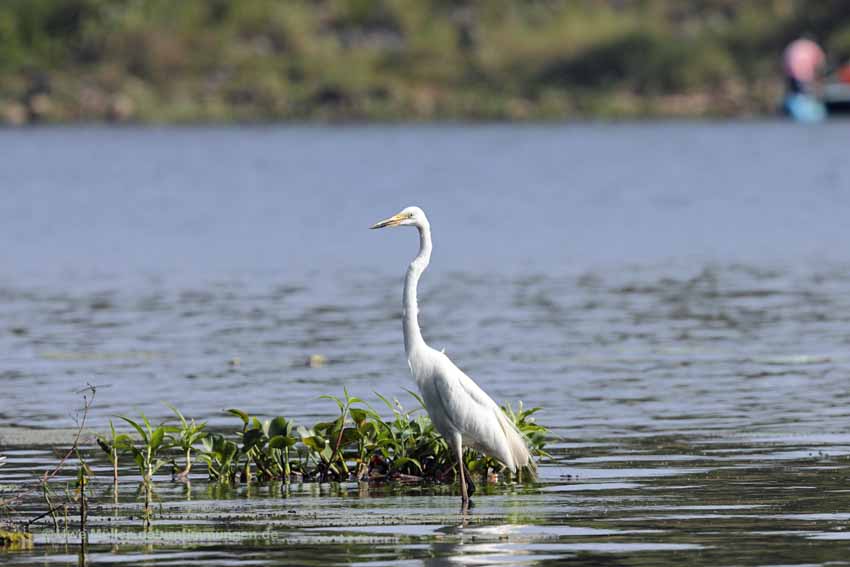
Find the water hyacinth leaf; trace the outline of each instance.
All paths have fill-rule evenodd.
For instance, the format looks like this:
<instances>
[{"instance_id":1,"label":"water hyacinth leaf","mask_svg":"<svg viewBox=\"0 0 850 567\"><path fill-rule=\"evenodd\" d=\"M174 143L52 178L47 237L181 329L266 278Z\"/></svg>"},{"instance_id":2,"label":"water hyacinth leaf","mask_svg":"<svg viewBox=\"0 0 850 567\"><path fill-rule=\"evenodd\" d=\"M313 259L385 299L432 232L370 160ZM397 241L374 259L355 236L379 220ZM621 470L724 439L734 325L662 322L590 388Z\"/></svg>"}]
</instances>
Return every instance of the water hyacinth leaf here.
<instances>
[{"instance_id":1,"label":"water hyacinth leaf","mask_svg":"<svg viewBox=\"0 0 850 567\"><path fill-rule=\"evenodd\" d=\"M313 430L317 433L322 433L327 434L330 432L332 432L336 425L336 421L332 422L319 422L314 425Z\"/></svg>"},{"instance_id":2,"label":"water hyacinth leaf","mask_svg":"<svg viewBox=\"0 0 850 567\"><path fill-rule=\"evenodd\" d=\"M420 405L421 409L426 409L424 401L420 394L409 389L405 388L405 391L413 397Z\"/></svg>"},{"instance_id":3,"label":"water hyacinth leaf","mask_svg":"<svg viewBox=\"0 0 850 567\"><path fill-rule=\"evenodd\" d=\"M238 451L238 446L234 442L227 440L223 441L222 453L226 461L227 462L231 461L236 455Z\"/></svg>"},{"instance_id":4,"label":"water hyacinth leaf","mask_svg":"<svg viewBox=\"0 0 850 567\"><path fill-rule=\"evenodd\" d=\"M270 437L269 433L271 421L269 420L263 420L260 427L258 428L267 436L265 437Z\"/></svg>"},{"instance_id":5,"label":"water hyacinth leaf","mask_svg":"<svg viewBox=\"0 0 850 567\"><path fill-rule=\"evenodd\" d=\"M521 411L521 413L523 417L527 417L541 410L542 408L538 406L534 407L527 410ZM522 402L520 402L520 409L522 406Z\"/></svg>"},{"instance_id":6,"label":"water hyacinth leaf","mask_svg":"<svg viewBox=\"0 0 850 567\"><path fill-rule=\"evenodd\" d=\"M152 433L153 431L152 425L144 413L143 414L142 412L141 417L149 433Z\"/></svg>"},{"instance_id":7,"label":"water hyacinth leaf","mask_svg":"<svg viewBox=\"0 0 850 567\"><path fill-rule=\"evenodd\" d=\"M470 472L475 472L486 471L491 464L488 459L473 459L467 461L467 467Z\"/></svg>"},{"instance_id":8,"label":"water hyacinth leaf","mask_svg":"<svg viewBox=\"0 0 850 567\"><path fill-rule=\"evenodd\" d=\"M186 428L188 424L184 416L174 405L166 403L165 405L176 415L181 423L182 427Z\"/></svg>"},{"instance_id":9,"label":"water hyacinth leaf","mask_svg":"<svg viewBox=\"0 0 850 567\"><path fill-rule=\"evenodd\" d=\"M321 399L326 399L334 401L337 405L341 413L344 409L345 405L338 397L330 395L323 395L318 397Z\"/></svg>"},{"instance_id":10,"label":"water hyacinth leaf","mask_svg":"<svg viewBox=\"0 0 850 567\"><path fill-rule=\"evenodd\" d=\"M284 417L278 416L269 423L268 433L269 437L282 436L288 436L291 434L292 422L286 420Z\"/></svg>"},{"instance_id":11,"label":"water hyacinth leaf","mask_svg":"<svg viewBox=\"0 0 850 567\"><path fill-rule=\"evenodd\" d=\"M296 439L292 437L279 435L273 437L269 440L268 447L275 449L282 449L286 447L293 447L296 443Z\"/></svg>"},{"instance_id":12,"label":"water hyacinth leaf","mask_svg":"<svg viewBox=\"0 0 850 567\"><path fill-rule=\"evenodd\" d=\"M320 453L322 450L326 448L326 443L325 439L317 436L309 436L307 437L302 437L302 441L304 445L313 450Z\"/></svg>"},{"instance_id":13,"label":"water hyacinth leaf","mask_svg":"<svg viewBox=\"0 0 850 567\"><path fill-rule=\"evenodd\" d=\"M379 427L376 423L372 421L367 420L360 423L357 428L360 434L361 438L368 438L370 439L374 436L379 436Z\"/></svg>"},{"instance_id":14,"label":"water hyacinth leaf","mask_svg":"<svg viewBox=\"0 0 850 567\"><path fill-rule=\"evenodd\" d=\"M369 411L359 408L349 408L349 414L354 422L359 426L368 419L369 415Z\"/></svg>"},{"instance_id":15,"label":"water hyacinth leaf","mask_svg":"<svg viewBox=\"0 0 850 567\"><path fill-rule=\"evenodd\" d=\"M155 451L161 446L164 439L165 432L163 428L161 427L153 431L151 435L150 446L152 451Z\"/></svg>"},{"instance_id":16,"label":"water hyacinth leaf","mask_svg":"<svg viewBox=\"0 0 850 567\"><path fill-rule=\"evenodd\" d=\"M199 429L188 436L188 444L193 445L202 440L206 437L207 433ZM207 423L202 423L199 427L204 428Z\"/></svg>"},{"instance_id":17,"label":"water hyacinth leaf","mask_svg":"<svg viewBox=\"0 0 850 567\"><path fill-rule=\"evenodd\" d=\"M132 444L132 440L130 436L126 434L118 434L114 439L113 446L120 450L125 450Z\"/></svg>"},{"instance_id":18,"label":"water hyacinth leaf","mask_svg":"<svg viewBox=\"0 0 850 567\"><path fill-rule=\"evenodd\" d=\"M393 461L394 468L398 469L402 468L405 464L412 464L417 468L419 472L422 472L422 466L419 461L414 458L410 457L399 457Z\"/></svg>"},{"instance_id":19,"label":"water hyacinth leaf","mask_svg":"<svg viewBox=\"0 0 850 567\"><path fill-rule=\"evenodd\" d=\"M232 408L226 410L225 412L238 417L243 421L243 425L247 426L250 420L249 415L245 412L241 410Z\"/></svg>"},{"instance_id":20,"label":"water hyacinth leaf","mask_svg":"<svg viewBox=\"0 0 850 567\"><path fill-rule=\"evenodd\" d=\"M314 435L313 431L308 429L303 426L299 425L297 429L299 435L302 439L306 437L308 437Z\"/></svg>"},{"instance_id":21,"label":"water hyacinth leaf","mask_svg":"<svg viewBox=\"0 0 850 567\"><path fill-rule=\"evenodd\" d=\"M327 462L330 462L333 456L333 451L330 445L326 445L319 453L322 458Z\"/></svg>"},{"instance_id":22,"label":"water hyacinth leaf","mask_svg":"<svg viewBox=\"0 0 850 567\"><path fill-rule=\"evenodd\" d=\"M396 412L396 408L393 405L387 398L376 392L374 392L377 397L394 413Z\"/></svg>"},{"instance_id":23,"label":"water hyacinth leaf","mask_svg":"<svg viewBox=\"0 0 850 567\"><path fill-rule=\"evenodd\" d=\"M217 434L212 434L201 440L201 443L204 451L208 453L213 451L216 443L221 439L221 435Z\"/></svg>"},{"instance_id":24,"label":"water hyacinth leaf","mask_svg":"<svg viewBox=\"0 0 850 567\"><path fill-rule=\"evenodd\" d=\"M243 438L243 444L246 450L248 450L256 446L260 446L264 445L265 441L265 435L261 429L249 429L244 433Z\"/></svg>"},{"instance_id":25,"label":"water hyacinth leaf","mask_svg":"<svg viewBox=\"0 0 850 567\"><path fill-rule=\"evenodd\" d=\"M352 444L360 439L360 433L357 429L353 428L346 428L343 429L339 444L341 448L348 445Z\"/></svg>"},{"instance_id":26,"label":"water hyacinth leaf","mask_svg":"<svg viewBox=\"0 0 850 567\"><path fill-rule=\"evenodd\" d=\"M141 437L142 441L146 444L148 443L148 435L146 431L137 423L129 418L124 416L118 416L119 418L124 420L138 432Z\"/></svg>"}]
</instances>

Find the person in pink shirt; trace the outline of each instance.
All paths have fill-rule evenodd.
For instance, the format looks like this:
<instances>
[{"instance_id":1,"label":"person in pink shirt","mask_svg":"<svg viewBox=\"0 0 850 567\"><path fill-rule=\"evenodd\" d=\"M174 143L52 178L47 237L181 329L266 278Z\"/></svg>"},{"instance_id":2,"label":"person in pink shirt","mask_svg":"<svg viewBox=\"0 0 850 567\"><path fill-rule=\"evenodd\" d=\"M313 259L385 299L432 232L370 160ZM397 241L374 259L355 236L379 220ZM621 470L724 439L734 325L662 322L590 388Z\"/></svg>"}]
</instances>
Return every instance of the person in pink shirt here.
<instances>
[{"instance_id":1,"label":"person in pink shirt","mask_svg":"<svg viewBox=\"0 0 850 567\"><path fill-rule=\"evenodd\" d=\"M788 92L793 93L813 94L826 59L825 53L817 43L807 38L801 38L795 40L786 47L783 54L784 69L788 82Z\"/></svg>"}]
</instances>

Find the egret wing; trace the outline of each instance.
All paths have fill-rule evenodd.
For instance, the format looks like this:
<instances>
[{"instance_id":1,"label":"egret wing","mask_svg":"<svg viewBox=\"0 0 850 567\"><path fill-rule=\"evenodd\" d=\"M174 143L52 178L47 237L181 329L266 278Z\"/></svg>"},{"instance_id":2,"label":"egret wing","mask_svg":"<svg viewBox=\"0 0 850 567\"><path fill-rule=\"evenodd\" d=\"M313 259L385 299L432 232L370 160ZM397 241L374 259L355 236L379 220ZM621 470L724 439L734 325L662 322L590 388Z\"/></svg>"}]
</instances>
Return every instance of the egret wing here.
<instances>
[{"instance_id":1,"label":"egret wing","mask_svg":"<svg viewBox=\"0 0 850 567\"><path fill-rule=\"evenodd\" d=\"M472 379L456 366L449 357L441 353L442 357L442 365L446 373L457 381L458 385L472 402L484 409L499 410L499 408L495 401L475 383Z\"/></svg>"},{"instance_id":2,"label":"egret wing","mask_svg":"<svg viewBox=\"0 0 850 567\"><path fill-rule=\"evenodd\" d=\"M442 413L450 419L452 427L461 435L463 443L497 459L513 470L516 462L513 452L516 440L512 438L511 424L504 417L500 408L475 382L464 373L446 356L442 354L442 360L432 382Z\"/></svg>"}]
</instances>

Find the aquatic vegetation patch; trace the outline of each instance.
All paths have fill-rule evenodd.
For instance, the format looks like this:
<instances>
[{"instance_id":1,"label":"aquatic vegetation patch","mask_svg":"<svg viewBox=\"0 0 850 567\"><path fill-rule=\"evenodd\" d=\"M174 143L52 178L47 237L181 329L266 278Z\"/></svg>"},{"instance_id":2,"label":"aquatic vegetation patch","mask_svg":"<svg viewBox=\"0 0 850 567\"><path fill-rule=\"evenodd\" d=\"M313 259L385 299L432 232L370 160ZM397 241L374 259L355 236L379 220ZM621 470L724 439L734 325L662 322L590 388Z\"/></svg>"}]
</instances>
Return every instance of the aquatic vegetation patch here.
<instances>
[{"instance_id":1,"label":"aquatic vegetation patch","mask_svg":"<svg viewBox=\"0 0 850 567\"><path fill-rule=\"evenodd\" d=\"M392 416L385 420L369 403L344 391L342 396L321 396L337 408L331 419L306 426L280 415L266 420L235 407L225 411L237 421L233 430L208 431L206 423L186 418L176 407L168 405L177 420L153 424L143 412L138 417L116 416L130 428L120 432L110 420L108 433L96 435L97 449L79 444L96 389L89 385L73 444L59 463L39 478L36 484L0 499L0 510L14 513L15 504L40 492L41 504L30 518L14 521L26 533L38 521L49 521L56 533L78 525L81 536L89 533L90 500L101 498L88 487L97 473L87 463L93 452L104 452L112 482L112 505L118 505L119 477L129 469L118 466L125 459L134 463L131 475L140 481L135 497L144 502L140 518L145 531L150 531L158 498L154 485L162 481L161 471L171 469L171 481L187 482L195 460L205 467L210 489L232 490L237 486L266 485L290 492L290 482L309 487L309 483L339 483L354 482L374 484L453 483L457 466L446 442L435 429L424 408L423 399L411 392L417 406L407 410L399 400L376 395ZM545 448L548 429L535 422L534 415L540 408L525 409L520 401L516 409L509 405L501 408L525 437L534 457L548 457ZM501 463L468 449L463 456L468 469L487 484L514 480ZM535 478L533 465L517 472L517 481ZM74 465L74 476L56 478L63 467ZM7 539L3 545L19 545L18 540Z\"/></svg>"},{"instance_id":2,"label":"aquatic vegetation patch","mask_svg":"<svg viewBox=\"0 0 850 567\"><path fill-rule=\"evenodd\" d=\"M172 411L180 421L180 426L175 429L171 441L174 447L182 451L185 459L185 466L183 470L178 473L178 477L187 478L191 470L192 462L192 452L196 444L206 437L206 433L204 430L206 426L206 422L196 423L194 419L187 421L181 412L175 406L169 406Z\"/></svg>"},{"instance_id":3,"label":"aquatic vegetation patch","mask_svg":"<svg viewBox=\"0 0 850 567\"><path fill-rule=\"evenodd\" d=\"M141 414L141 423L124 416L118 416L133 427L139 435L139 440L134 442L130 436L127 442L118 445L118 452L126 451L131 454L145 483L150 483L153 477L162 466L169 462L160 456L168 449L177 446L179 441L170 435L178 429L163 424L153 427L145 415Z\"/></svg>"},{"instance_id":4,"label":"aquatic vegetation patch","mask_svg":"<svg viewBox=\"0 0 850 567\"><path fill-rule=\"evenodd\" d=\"M160 468L170 463L173 479L187 479L195 456L204 464L210 481L226 484L245 482L338 482L347 481L452 482L455 474L454 460L446 442L435 429L424 409L423 399L410 391L418 406L408 411L397 399L390 400L376 393L393 417L386 420L368 403L344 390L342 397L327 395L321 397L334 403L339 411L333 419L315 423L309 427L280 416L263 420L240 409L231 408L225 411L239 420L240 426L230 433L208 431L205 424L186 419L176 407L168 405L180 423L177 427L163 422L154 426L143 413L136 419L118 416L135 430L130 434L117 432L111 421L108 435L98 435L98 445L107 456L116 480L118 475L118 463L122 455L129 455L136 464L143 483L149 485ZM540 408L525 409L520 401L515 411L509 404L501 408L526 438L533 456L549 456L544 450L548 429L536 423L533 416ZM463 459L471 472L492 481L509 472L497 461L467 449ZM534 469L527 467L517 473L520 478L534 478Z\"/></svg>"},{"instance_id":5,"label":"aquatic vegetation patch","mask_svg":"<svg viewBox=\"0 0 850 567\"><path fill-rule=\"evenodd\" d=\"M399 401L376 395L392 414L392 419L386 420L370 405L345 390L342 397L321 396L337 405L338 414L334 419L316 423L309 427L298 425L282 416L261 420L240 409L228 409L228 413L240 419L242 427L231 435L195 430L190 444L184 437L179 447L184 450L200 440L201 446L199 457L206 464L210 480L225 483L260 481L307 482L350 481L451 482L454 478L454 462L446 441L439 435L425 412L421 397L411 392L419 406L407 411ZM520 401L516 411L509 405L502 408L527 439L533 455L548 456L545 451L547 428L536 423L533 416L540 408L524 409ZM493 459L469 450L464 457L469 470L484 477L507 473L503 466ZM527 468L520 472L520 477L533 478L533 470ZM187 467L191 466L191 454L186 452ZM177 440L170 435L172 445Z\"/></svg>"}]
</instances>

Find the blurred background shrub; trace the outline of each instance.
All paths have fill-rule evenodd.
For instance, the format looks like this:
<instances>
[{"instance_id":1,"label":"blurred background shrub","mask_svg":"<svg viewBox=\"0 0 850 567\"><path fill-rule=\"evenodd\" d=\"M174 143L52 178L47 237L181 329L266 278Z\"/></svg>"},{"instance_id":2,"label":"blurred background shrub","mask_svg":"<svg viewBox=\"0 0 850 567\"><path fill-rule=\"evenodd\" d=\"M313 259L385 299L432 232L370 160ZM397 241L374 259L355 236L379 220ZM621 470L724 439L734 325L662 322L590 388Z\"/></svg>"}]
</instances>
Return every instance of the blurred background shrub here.
<instances>
[{"instance_id":1,"label":"blurred background shrub","mask_svg":"<svg viewBox=\"0 0 850 567\"><path fill-rule=\"evenodd\" d=\"M850 58L850 3L839 0L759 0L751 2L724 0L292 0L4 0L0 5L0 119L9 122L102 120L160 122L306 120L550 119L585 117L696 116L739 116L774 112L782 89L780 58L784 45L805 32L821 42L834 64Z\"/></svg>"}]
</instances>

